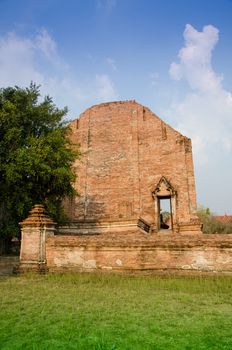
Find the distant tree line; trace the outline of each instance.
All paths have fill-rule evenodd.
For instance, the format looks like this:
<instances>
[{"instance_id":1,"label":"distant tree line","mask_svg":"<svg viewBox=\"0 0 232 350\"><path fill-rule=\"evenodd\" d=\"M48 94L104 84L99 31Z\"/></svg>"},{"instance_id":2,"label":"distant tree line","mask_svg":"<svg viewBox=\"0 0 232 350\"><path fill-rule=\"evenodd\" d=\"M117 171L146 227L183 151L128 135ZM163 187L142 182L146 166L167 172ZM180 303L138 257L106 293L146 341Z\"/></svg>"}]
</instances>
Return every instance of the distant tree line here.
<instances>
[{"instance_id":1,"label":"distant tree line","mask_svg":"<svg viewBox=\"0 0 232 350\"><path fill-rule=\"evenodd\" d=\"M209 208L205 208L201 206L199 208L197 212L198 216L203 224L203 233L211 233L215 234L218 233L227 234L232 233L232 221L230 222L224 222L219 220L216 216L212 214Z\"/></svg>"}]
</instances>

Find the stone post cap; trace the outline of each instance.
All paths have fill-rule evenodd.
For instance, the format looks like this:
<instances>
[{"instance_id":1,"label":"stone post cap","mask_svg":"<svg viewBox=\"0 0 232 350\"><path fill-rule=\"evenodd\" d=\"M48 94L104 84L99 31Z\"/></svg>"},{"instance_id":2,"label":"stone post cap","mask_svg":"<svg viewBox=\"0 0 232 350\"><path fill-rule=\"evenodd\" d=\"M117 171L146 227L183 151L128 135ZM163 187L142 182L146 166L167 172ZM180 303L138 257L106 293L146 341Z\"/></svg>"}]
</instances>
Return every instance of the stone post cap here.
<instances>
[{"instance_id":1,"label":"stone post cap","mask_svg":"<svg viewBox=\"0 0 232 350\"><path fill-rule=\"evenodd\" d=\"M56 224L47 214L45 209L43 205L39 204L36 204L29 213L29 215L26 219L19 223L22 226L40 226L42 225L53 226Z\"/></svg>"}]
</instances>

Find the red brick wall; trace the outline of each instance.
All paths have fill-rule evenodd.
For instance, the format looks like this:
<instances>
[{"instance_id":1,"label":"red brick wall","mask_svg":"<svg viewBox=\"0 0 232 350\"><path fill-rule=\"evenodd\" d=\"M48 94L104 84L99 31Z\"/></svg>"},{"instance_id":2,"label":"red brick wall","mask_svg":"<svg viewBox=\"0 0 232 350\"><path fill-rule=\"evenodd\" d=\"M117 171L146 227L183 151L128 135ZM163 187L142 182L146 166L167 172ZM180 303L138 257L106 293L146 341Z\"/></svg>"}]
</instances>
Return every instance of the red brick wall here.
<instances>
[{"instance_id":1,"label":"red brick wall","mask_svg":"<svg viewBox=\"0 0 232 350\"><path fill-rule=\"evenodd\" d=\"M177 192L177 215L179 223L189 223L195 218L196 199L191 145L191 141L166 124L148 109L133 101L107 103L94 106L83 113L79 119L71 123L73 142L80 143L83 154L81 161L77 161L75 165L78 176L76 188L80 196L66 202L66 208L72 221L79 221L91 222L104 221L113 222L119 220L137 220L140 216L149 215L154 216L159 214L154 212L154 200L152 196L152 192L162 176L166 177Z\"/></svg>"},{"instance_id":2,"label":"red brick wall","mask_svg":"<svg viewBox=\"0 0 232 350\"><path fill-rule=\"evenodd\" d=\"M194 231L196 199L191 146L191 141L163 122L149 110L134 101L103 104L92 107L82 114L79 120L71 122L73 142L80 143L83 156L80 161L76 161L75 166L78 176L75 186L79 195L71 200L66 201L66 209L72 219L73 225L62 228L58 232L65 231L67 235L54 235L54 222L46 216L41 206L35 206L23 224L20 262L21 270L31 269L56 271L75 270L158 270L191 271L232 271L232 235L207 235ZM165 187L170 182L173 195L179 230L154 232L145 233L136 226L138 218L148 215L155 217L159 211L154 203L156 199L154 192L159 182L164 176L167 180L158 193L165 193ZM75 223L83 223L78 228Z\"/></svg>"},{"instance_id":3,"label":"red brick wall","mask_svg":"<svg viewBox=\"0 0 232 350\"><path fill-rule=\"evenodd\" d=\"M35 227L33 231L33 232L28 228L24 230L21 241L20 260L38 261L39 257L40 248L41 242L41 236L40 232L41 228L39 227Z\"/></svg>"},{"instance_id":4,"label":"red brick wall","mask_svg":"<svg viewBox=\"0 0 232 350\"><path fill-rule=\"evenodd\" d=\"M46 248L47 266L50 271L87 271L99 269L100 270L117 270L121 271L130 270L153 270L196 271L212 271L223 272L232 271L232 235L203 235L199 234L193 235L154 235L144 237L142 232L129 231L128 235L109 234L104 236L100 241L98 236L91 237L65 236L59 236L49 237L47 241ZM131 241L128 246L128 239Z\"/></svg>"}]
</instances>

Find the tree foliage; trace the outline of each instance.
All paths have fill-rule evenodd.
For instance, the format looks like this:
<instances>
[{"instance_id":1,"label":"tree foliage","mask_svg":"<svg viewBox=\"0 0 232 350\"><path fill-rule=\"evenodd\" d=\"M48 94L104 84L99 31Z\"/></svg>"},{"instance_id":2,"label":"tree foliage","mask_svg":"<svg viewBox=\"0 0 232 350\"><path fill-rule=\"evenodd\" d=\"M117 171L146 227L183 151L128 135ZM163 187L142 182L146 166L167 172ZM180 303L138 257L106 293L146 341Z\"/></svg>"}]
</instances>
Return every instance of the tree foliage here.
<instances>
[{"instance_id":1,"label":"tree foliage","mask_svg":"<svg viewBox=\"0 0 232 350\"><path fill-rule=\"evenodd\" d=\"M168 222L169 219L171 215L170 212L166 211L162 211L162 215L164 223Z\"/></svg>"},{"instance_id":2,"label":"tree foliage","mask_svg":"<svg viewBox=\"0 0 232 350\"><path fill-rule=\"evenodd\" d=\"M198 216L203 224L203 233L226 233L224 234L232 233L232 223L218 221L216 217L212 214L209 208L200 207L197 212Z\"/></svg>"},{"instance_id":3,"label":"tree foliage","mask_svg":"<svg viewBox=\"0 0 232 350\"><path fill-rule=\"evenodd\" d=\"M67 112L67 108L59 109L55 106L52 100L49 96L40 101L40 96L39 87L32 83L29 88L10 87L0 89L0 235L4 236L17 234L19 230L18 222L27 216L28 212L34 204L43 203L55 220L59 222L62 217L62 207L61 203L64 196L72 195L74 191L72 184L75 179L75 175L72 168L73 161L79 156L78 148L72 144L68 136L69 130L67 123L63 122L63 118Z\"/></svg>"}]
</instances>

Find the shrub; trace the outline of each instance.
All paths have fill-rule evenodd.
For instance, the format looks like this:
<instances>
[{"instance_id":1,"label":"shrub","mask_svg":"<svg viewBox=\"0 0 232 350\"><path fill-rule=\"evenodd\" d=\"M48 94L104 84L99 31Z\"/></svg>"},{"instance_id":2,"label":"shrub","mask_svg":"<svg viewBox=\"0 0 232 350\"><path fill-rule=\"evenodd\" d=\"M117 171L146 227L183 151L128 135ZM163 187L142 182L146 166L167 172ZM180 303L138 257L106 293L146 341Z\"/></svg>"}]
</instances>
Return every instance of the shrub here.
<instances>
[{"instance_id":1,"label":"shrub","mask_svg":"<svg viewBox=\"0 0 232 350\"><path fill-rule=\"evenodd\" d=\"M214 233L212 234L220 233L227 234L232 233L232 222L222 222L217 219L211 212L209 208L199 207L197 214L203 224L203 233Z\"/></svg>"}]
</instances>

